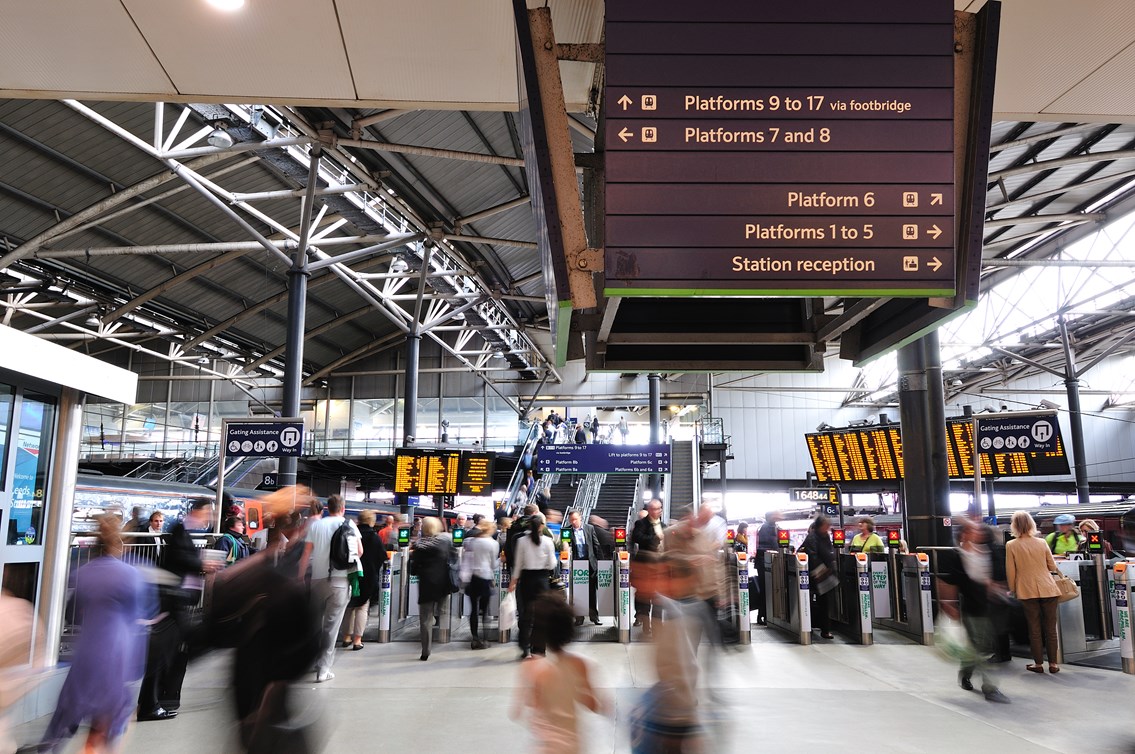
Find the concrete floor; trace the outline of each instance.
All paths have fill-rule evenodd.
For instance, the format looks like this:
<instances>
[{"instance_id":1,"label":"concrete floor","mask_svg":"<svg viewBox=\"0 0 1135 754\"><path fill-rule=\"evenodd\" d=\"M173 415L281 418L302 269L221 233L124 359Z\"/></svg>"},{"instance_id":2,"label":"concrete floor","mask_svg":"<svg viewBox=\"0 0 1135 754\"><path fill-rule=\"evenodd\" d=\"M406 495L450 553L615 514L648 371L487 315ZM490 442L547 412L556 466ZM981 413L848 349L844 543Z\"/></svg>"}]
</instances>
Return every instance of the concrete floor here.
<instances>
[{"instance_id":1,"label":"concrete floor","mask_svg":"<svg viewBox=\"0 0 1135 754\"><path fill-rule=\"evenodd\" d=\"M1135 719L1127 707L1135 679L1116 672L1067 666L1059 676L1027 674L1022 659L1000 667L1000 685L1013 704L989 705L978 692L963 692L956 684L956 669L932 649L895 641L864 648L839 641L800 648L767 629L755 629L753 644L721 657L705 703L715 711L713 752L753 752L770 746L785 752L812 746L875 752L1135 752ZM472 653L464 643L438 646L428 663L419 662L417 644L370 644L361 652L339 651L331 683L301 683L294 693L302 707L323 720L327 752L402 752L411 749L461 754L526 752L534 749L524 727L508 719L517 680L518 653L514 645ZM182 713L174 720L133 725L125 753L235 752L226 686L227 657L218 653L194 665L187 676ZM613 703L610 717L587 717L584 752L629 752L626 719L641 693L654 681L651 645L577 644L575 650L592 661L596 680ZM36 740L47 720L42 719L14 731L21 744Z\"/></svg>"}]
</instances>

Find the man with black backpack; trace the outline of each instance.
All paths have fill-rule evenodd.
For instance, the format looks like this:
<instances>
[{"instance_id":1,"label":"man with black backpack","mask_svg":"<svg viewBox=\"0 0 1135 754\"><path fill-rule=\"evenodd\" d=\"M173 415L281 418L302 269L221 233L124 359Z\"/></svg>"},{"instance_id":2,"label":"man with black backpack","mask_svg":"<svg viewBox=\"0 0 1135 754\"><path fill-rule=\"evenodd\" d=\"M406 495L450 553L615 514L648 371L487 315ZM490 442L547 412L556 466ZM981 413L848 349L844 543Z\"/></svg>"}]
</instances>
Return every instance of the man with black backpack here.
<instances>
[{"instance_id":1,"label":"man with black backpack","mask_svg":"<svg viewBox=\"0 0 1135 754\"><path fill-rule=\"evenodd\" d=\"M315 666L315 679L316 683L331 680L335 677L330 669L334 661L336 639L350 596L349 572L361 554L361 536L355 524L344 517L345 504L340 496L332 495L328 499L326 516L310 523L305 536L311 567L311 594L315 609L322 615L322 631L319 657Z\"/></svg>"}]
</instances>

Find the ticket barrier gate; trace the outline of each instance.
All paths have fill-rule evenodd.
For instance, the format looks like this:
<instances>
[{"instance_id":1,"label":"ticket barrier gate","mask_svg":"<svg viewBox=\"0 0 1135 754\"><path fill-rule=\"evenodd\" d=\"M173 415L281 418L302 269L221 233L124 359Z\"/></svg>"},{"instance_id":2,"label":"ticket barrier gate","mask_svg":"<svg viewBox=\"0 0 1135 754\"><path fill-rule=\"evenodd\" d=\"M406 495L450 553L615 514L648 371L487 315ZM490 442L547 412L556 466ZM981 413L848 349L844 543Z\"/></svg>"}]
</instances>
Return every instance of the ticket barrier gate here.
<instances>
[{"instance_id":1,"label":"ticket barrier gate","mask_svg":"<svg viewBox=\"0 0 1135 754\"><path fill-rule=\"evenodd\" d=\"M870 561L870 572L873 609L873 626L890 629L924 645L932 645L934 641L934 627L929 556L924 551L913 554L901 554L894 550L885 554L872 554Z\"/></svg>"},{"instance_id":2,"label":"ticket barrier gate","mask_svg":"<svg viewBox=\"0 0 1135 754\"><path fill-rule=\"evenodd\" d=\"M1056 563L1060 572L1075 581L1079 589L1079 596L1059 605L1058 616L1059 651L1058 661L1071 663L1121 649L1119 618L1117 606L1118 587L1114 567L1118 563L1108 564L1100 555L1086 560L1061 560ZM1126 566L1119 571L1126 573Z\"/></svg>"},{"instance_id":3,"label":"ticket barrier gate","mask_svg":"<svg viewBox=\"0 0 1135 754\"><path fill-rule=\"evenodd\" d=\"M870 645L874 643L870 561L865 553L845 553L838 556L840 585L835 591L835 598L830 602L833 613L831 617L833 628L857 644Z\"/></svg>"},{"instance_id":4,"label":"ticket barrier gate","mask_svg":"<svg viewBox=\"0 0 1135 754\"><path fill-rule=\"evenodd\" d=\"M1132 631L1131 614L1132 601L1135 590L1135 560L1115 562L1112 569L1114 574L1114 599L1117 633L1120 646L1121 666L1124 673L1135 674L1135 638Z\"/></svg>"},{"instance_id":5,"label":"ticket barrier gate","mask_svg":"<svg viewBox=\"0 0 1135 754\"><path fill-rule=\"evenodd\" d=\"M738 552L735 557L737 577L736 581L738 613L738 641L740 645L749 645L752 641L750 615L750 593L749 589L750 573L750 564L749 555L744 552Z\"/></svg>"},{"instance_id":6,"label":"ticket barrier gate","mask_svg":"<svg viewBox=\"0 0 1135 754\"><path fill-rule=\"evenodd\" d=\"M802 553L788 554L781 550L765 552L765 587L767 614L766 618L768 625L789 633L800 645L811 645L812 639L811 601L808 555Z\"/></svg>"},{"instance_id":7,"label":"ticket barrier gate","mask_svg":"<svg viewBox=\"0 0 1135 754\"><path fill-rule=\"evenodd\" d=\"M409 549L404 547L392 553L382 576L378 609L379 627L378 642L418 641L418 608L417 577L410 576L407 568ZM463 621L472 611L472 603L460 590L443 603L443 608L434 628L434 640L438 643L447 643L452 640L454 632L462 627ZM489 602L488 618L498 618L500 599L508 587L508 573L506 568L499 567L494 575L495 583L504 585Z\"/></svg>"},{"instance_id":8,"label":"ticket barrier gate","mask_svg":"<svg viewBox=\"0 0 1135 754\"><path fill-rule=\"evenodd\" d=\"M617 559L597 559L596 588L596 606L601 625L579 633L576 641L587 640L613 641L618 639L617 603L618 599ZM585 620L590 618L591 586L591 574L589 560L576 560L574 553L569 549L560 552L560 578L566 589L566 595L574 616Z\"/></svg>"}]
</instances>

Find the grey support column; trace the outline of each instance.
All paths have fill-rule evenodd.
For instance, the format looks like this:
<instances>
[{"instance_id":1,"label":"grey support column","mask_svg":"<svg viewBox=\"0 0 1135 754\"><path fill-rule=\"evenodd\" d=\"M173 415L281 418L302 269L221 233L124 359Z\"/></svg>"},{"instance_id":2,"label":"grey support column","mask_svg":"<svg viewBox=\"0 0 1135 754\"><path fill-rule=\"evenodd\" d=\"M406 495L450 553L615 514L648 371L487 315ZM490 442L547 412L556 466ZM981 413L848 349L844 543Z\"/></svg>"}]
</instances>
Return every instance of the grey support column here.
<instances>
[{"instance_id":1,"label":"grey support column","mask_svg":"<svg viewBox=\"0 0 1135 754\"><path fill-rule=\"evenodd\" d=\"M83 427L82 415L83 403L82 396L74 389L64 388L60 396L56 437L50 464L51 474L47 495L47 515L44 534L45 545L40 603L40 625L44 642L44 662L49 667L57 664L68 588L71 525Z\"/></svg>"},{"instance_id":2,"label":"grey support column","mask_svg":"<svg viewBox=\"0 0 1135 754\"><path fill-rule=\"evenodd\" d=\"M416 429L418 394L419 354L421 335L414 333L407 335L406 344L406 363L404 371L404 391L403 434L403 445L410 446L416 438Z\"/></svg>"},{"instance_id":3,"label":"grey support column","mask_svg":"<svg viewBox=\"0 0 1135 754\"><path fill-rule=\"evenodd\" d=\"M308 251L315 198L315 190L318 185L318 166L321 149L318 144L313 146L311 153L306 194L301 212L301 228L299 241L288 274L289 290L285 361L282 396L282 412L285 417L298 417L300 412L306 321L307 286L310 275L308 267ZM294 485L297 477L298 457L282 457L279 462L279 482L282 487Z\"/></svg>"},{"instance_id":4,"label":"grey support column","mask_svg":"<svg viewBox=\"0 0 1135 754\"><path fill-rule=\"evenodd\" d=\"M649 399L650 443L661 443L661 421L660 390L661 374L654 373L648 375ZM661 498L661 475L651 475L651 485L652 497Z\"/></svg>"},{"instance_id":5,"label":"grey support column","mask_svg":"<svg viewBox=\"0 0 1135 754\"><path fill-rule=\"evenodd\" d=\"M1065 358L1065 377L1064 382L1068 400L1069 418L1075 481L1079 505L1090 504L1090 495L1081 403L1079 390L1080 382L1075 356L1071 343L1066 320L1061 315L1059 323Z\"/></svg>"},{"instance_id":6,"label":"grey support column","mask_svg":"<svg viewBox=\"0 0 1135 754\"><path fill-rule=\"evenodd\" d=\"M949 482L945 465L947 452L940 359L936 334L902 347L898 353L900 420L903 441L904 479L902 484L904 526L911 551L920 546L935 546L946 541L941 519L949 513ZM931 380L938 382L932 389Z\"/></svg>"}]
</instances>

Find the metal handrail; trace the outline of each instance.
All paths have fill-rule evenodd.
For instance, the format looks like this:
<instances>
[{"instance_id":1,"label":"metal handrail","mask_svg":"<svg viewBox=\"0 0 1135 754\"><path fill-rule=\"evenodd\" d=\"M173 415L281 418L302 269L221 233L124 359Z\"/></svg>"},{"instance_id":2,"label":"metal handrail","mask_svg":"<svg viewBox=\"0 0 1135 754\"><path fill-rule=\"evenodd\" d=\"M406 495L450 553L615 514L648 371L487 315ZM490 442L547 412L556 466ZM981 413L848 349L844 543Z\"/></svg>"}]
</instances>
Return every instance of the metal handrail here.
<instances>
[{"instance_id":1,"label":"metal handrail","mask_svg":"<svg viewBox=\"0 0 1135 754\"><path fill-rule=\"evenodd\" d=\"M519 506L518 495L525 476L524 464L520 461L514 471L507 488L507 493L504 511L511 513ZM520 457L521 461L530 454L534 454L536 444L542 430L537 422L530 422L527 435L523 444Z\"/></svg>"},{"instance_id":2,"label":"metal handrail","mask_svg":"<svg viewBox=\"0 0 1135 754\"><path fill-rule=\"evenodd\" d=\"M596 504L603 485L608 477L604 474L587 474L577 488L576 495L572 505L573 510L579 510L584 520L589 518Z\"/></svg>"}]
</instances>

